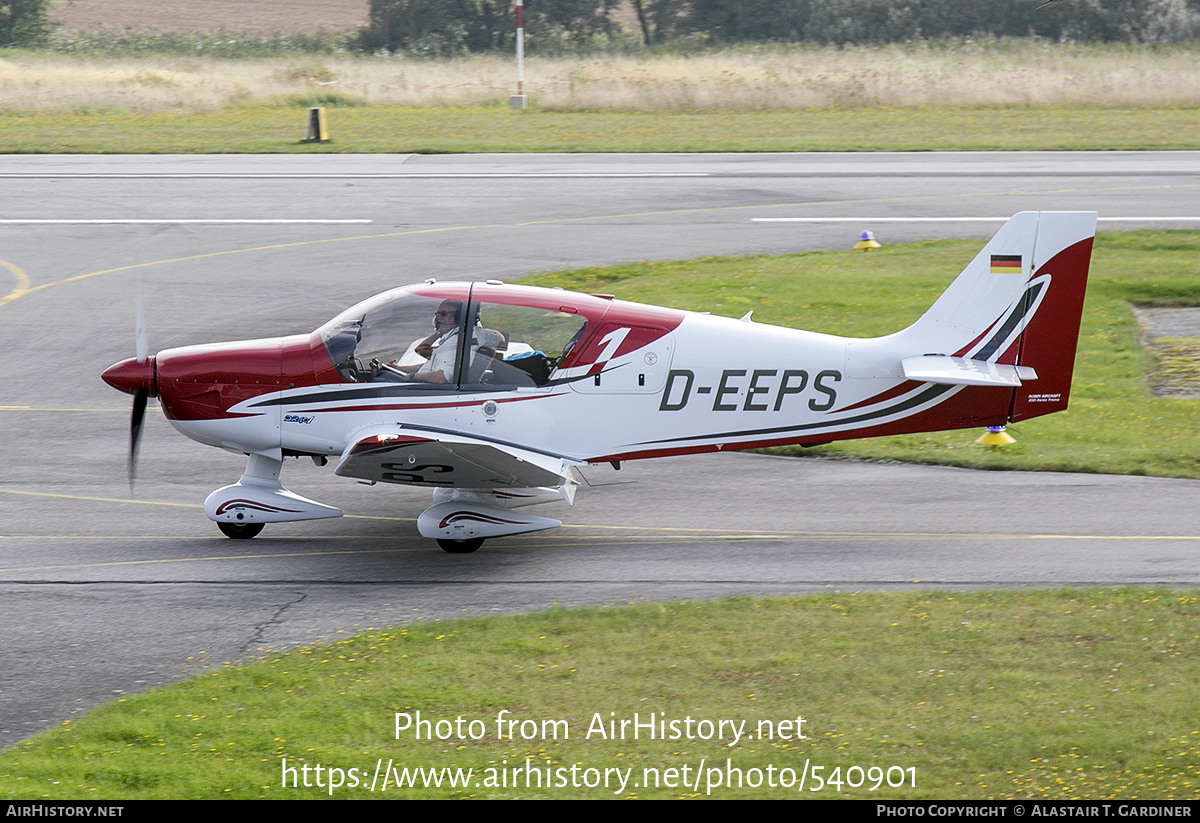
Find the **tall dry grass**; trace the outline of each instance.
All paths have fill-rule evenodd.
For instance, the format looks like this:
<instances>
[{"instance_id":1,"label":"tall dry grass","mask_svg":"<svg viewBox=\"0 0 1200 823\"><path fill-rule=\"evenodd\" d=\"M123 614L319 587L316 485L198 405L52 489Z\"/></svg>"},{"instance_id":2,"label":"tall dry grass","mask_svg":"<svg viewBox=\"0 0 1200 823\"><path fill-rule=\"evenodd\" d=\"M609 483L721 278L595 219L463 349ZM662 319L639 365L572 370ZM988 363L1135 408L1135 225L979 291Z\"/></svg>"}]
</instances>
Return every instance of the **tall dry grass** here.
<instances>
[{"instance_id":1,"label":"tall dry grass","mask_svg":"<svg viewBox=\"0 0 1200 823\"><path fill-rule=\"evenodd\" d=\"M531 59L526 62L526 87L536 107L549 110L723 110L834 109L868 107L1041 106L1191 107L1200 104L1200 44L1178 47L1085 46L1032 41L932 44L843 49L803 47L704 52L695 56L664 56ZM115 109L139 111L210 110L240 105L375 104L414 106L502 105L515 88L515 68L512 58L488 55L440 61L396 57L306 56L238 60L171 56L115 57L9 52L0 55L0 111Z\"/></svg>"}]
</instances>

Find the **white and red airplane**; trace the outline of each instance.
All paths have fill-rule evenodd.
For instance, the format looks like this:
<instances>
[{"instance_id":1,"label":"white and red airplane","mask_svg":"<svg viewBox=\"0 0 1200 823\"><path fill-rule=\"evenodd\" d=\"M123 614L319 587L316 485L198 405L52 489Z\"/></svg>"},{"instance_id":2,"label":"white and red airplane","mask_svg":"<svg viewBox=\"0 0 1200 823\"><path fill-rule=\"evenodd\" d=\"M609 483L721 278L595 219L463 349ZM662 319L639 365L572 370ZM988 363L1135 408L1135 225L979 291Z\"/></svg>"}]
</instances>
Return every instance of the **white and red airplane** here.
<instances>
[{"instance_id":1,"label":"white and red airplane","mask_svg":"<svg viewBox=\"0 0 1200 823\"><path fill-rule=\"evenodd\" d=\"M1012 217L923 316L904 331L873 339L845 338L690 312L559 290L488 282L427 282L387 291L345 311L309 335L174 348L117 363L102 374L108 384L135 395L131 464L148 396L158 397L167 419L189 438L249 456L241 479L208 495L204 511L231 538L250 538L269 523L341 516L341 510L295 495L279 483L285 457L308 457L348 478L433 488L434 505L418 518L418 531L452 553L474 552L487 538L557 527L560 521L515 511L529 504L574 498L577 466L662 456L997 425L1059 411L1067 407L1095 225L1095 212L1023 212Z\"/></svg>"}]
</instances>

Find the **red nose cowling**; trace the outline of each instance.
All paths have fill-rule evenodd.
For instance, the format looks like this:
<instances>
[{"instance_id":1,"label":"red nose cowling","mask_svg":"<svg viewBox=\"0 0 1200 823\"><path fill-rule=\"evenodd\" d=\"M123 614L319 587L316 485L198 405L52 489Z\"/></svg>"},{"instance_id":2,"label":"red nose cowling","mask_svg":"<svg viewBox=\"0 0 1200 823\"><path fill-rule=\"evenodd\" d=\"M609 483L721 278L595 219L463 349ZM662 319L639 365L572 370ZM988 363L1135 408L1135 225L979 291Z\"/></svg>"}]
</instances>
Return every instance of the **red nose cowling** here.
<instances>
[{"instance_id":1,"label":"red nose cowling","mask_svg":"<svg viewBox=\"0 0 1200 823\"><path fill-rule=\"evenodd\" d=\"M157 388L155 384L155 357L153 355L140 363L134 358L127 359L113 365L103 372L102 379L111 386L121 391L132 395L139 389L145 389L151 397L157 397Z\"/></svg>"}]
</instances>

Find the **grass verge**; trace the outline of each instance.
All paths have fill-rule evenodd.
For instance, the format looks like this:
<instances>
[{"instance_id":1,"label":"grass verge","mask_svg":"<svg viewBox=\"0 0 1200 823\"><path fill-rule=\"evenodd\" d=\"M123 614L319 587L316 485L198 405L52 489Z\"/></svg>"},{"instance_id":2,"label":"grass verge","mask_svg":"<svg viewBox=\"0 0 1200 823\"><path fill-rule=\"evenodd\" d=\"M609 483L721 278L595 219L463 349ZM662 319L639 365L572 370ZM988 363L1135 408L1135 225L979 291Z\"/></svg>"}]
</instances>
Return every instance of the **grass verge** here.
<instances>
[{"instance_id":1,"label":"grass verge","mask_svg":"<svg viewBox=\"0 0 1200 823\"><path fill-rule=\"evenodd\" d=\"M2 753L0 795L6 798L628 797L1011 798L1194 798L1200 785L1200 722L1192 687L1200 676L1197 594L1124 588L1045 592L869 593L637 605L426 623L369 631L333 645L303 648L118 701ZM395 777L444 768L466 779L465 787L395 788ZM664 723L666 738L619 729L635 716ZM396 732L396 713L416 718L431 722L418 741L412 727ZM390 763L395 769L386 791L372 776ZM777 785L794 781L807 769L805 790ZM499 716L518 725L497 727Z\"/></svg>"},{"instance_id":2,"label":"grass verge","mask_svg":"<svg viewBox=\"0 0 1200 823\"><path fill-rule=\"evenodd\" d=\"M1018 443L995 452L975 445L976 429L841 442L811 449L791 448L780 452L809 455L836 455L992 469L1052 470L1200 478L1200 398L1154 396L1145 377L1159 368L1154 356L1143 348L1131 304L1166 306L1200 304L1200 231L1142 231L1098 234L1094 250L1069 410L1009 427ZM639 264L536 275L521 282L616 295L626 299L738 317L770 295L753 315L758 321L847 336L866 337L892 333L916 320L980 249L979 241L931 241L864 252L826 251L776 257L722 258Z\"/></svg>"},{"instance_id":3,"label":"grass verge","mask_svg":"<svg viewBox=\"0 0 1200 823\"><path fill-rule=\"evenodd\" d=\"M340 99L318 92L291 100L297 107L227 108L212 112L144 113L79 105L72 112L0 112L0 153L392 153L569 152L940 151L1027 150L1190 150L1200 148L1200 110L1192 108L923 108L742 112L589 112L511 111L506 108L408 108L360 105L361 98L344 92L346 105L328 111L332 143L300 144L306 119L302 106L335 103Z\"/></svg>"}]
</instances>

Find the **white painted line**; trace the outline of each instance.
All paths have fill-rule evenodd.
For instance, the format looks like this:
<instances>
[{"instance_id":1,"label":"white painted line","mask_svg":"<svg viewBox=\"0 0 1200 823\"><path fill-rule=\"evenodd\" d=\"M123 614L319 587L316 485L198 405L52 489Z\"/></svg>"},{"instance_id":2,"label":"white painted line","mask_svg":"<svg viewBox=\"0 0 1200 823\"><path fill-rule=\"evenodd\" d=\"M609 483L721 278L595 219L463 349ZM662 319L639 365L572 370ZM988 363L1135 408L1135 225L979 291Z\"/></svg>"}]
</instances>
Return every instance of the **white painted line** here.
<instances>
[{"instance_id":1,"label":"white painted line","mask_svg":"<svg viewBox=\"0 0 1200 823\"><path fill-rule=\"evenodd\" d=\"M926 222L1004 222L1010 217L767 217L765 218L752 218L752 222L802 222L811 223L834 222L870 222L874 223L883 222L905 223Z\"/></svg>"},{"instance_id":2,"label":"white painted line","mask_svg":"<svg viewBox=\"0 0 1200 823\"><path fill-rule=\"evenodd\" d=\"M429 173L403 173L368 175L331 175L335 177L347 176L366 177L431 179L446 178L616 178L697 178L710 177L711 173L697 172L647 172L643 173L629 172L481 172L447 173L431 172Z\"/></svg>"},{"instance_id":3,"label":"white painted line","mask_svg":"<svg viewBox=\"0 0 1200 823\"><path fill-rule=\"evenodd\" d=\"M839 223L855 222L862 223L920 223L937 222L946 223L969 222L1004 222L1010 219L1012 215L1003 217L782 217L750 218L753 222ZM1128 217L1099 217L1097 222L1182 222L1187 223L1200 222L1200 216Z\"/></svg>"},{"instance_id":4,"label":"white painted line","mask_svg":"<svg viewBox=\"0 0 1200 823\"><path fill-rule=\"evenodd\" d=\"M711 173L697 172L648 172L644 173L624 172L483 172L373 173L206 173L202 172L180 173L90 173L84 172L38 173L0 172L0 178L62 179L73 178L124 179L349 179L376 179L511 178L677 178L710 177Z\"/></svg>"},{"instance_id":5,"label":"white painted line","mask_svg":"<svg viewBox=\"0 0 1200 823\"><path fill-rule=\"evenodd\" d=\"M0 225L103 225L108 224L161 225L234 224L369 224L374 222L370 219L206 219L142 219L120 218L82 219L27 219L0 219Z\"/></svg>"},{"instance_id":6,"label":"white painted line","mask_svg":"<svg viewBox=\"0 0 1200 823\"><path fill-rule=\"evenodd\" d=\"M1176 216L1161 216L1159 217L1099 217L1097 222L1193 222L1200 221L1200 217Z\"/></svg>"}]
</instances>

